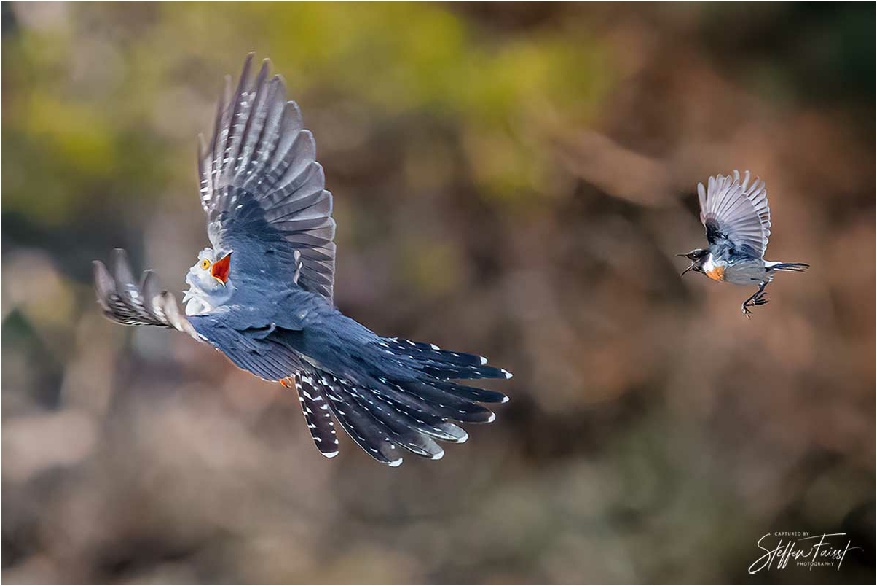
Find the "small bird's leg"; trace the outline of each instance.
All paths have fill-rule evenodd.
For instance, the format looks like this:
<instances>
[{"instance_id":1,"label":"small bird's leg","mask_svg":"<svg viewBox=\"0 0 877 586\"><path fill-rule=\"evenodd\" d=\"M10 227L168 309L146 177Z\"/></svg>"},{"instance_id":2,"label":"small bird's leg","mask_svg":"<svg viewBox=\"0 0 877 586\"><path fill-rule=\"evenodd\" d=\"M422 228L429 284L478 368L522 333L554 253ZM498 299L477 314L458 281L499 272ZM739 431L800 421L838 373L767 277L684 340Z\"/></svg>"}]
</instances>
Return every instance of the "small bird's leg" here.
<instances>
[{"instance_id":1,"label":"small bird's leg","mask_svg":"<svg viewBox=\"0 0 877 586\"><path fill-rule=\"evenodd\" d=\"M748 307L765 305L768 301L764 295L764 291L769 281L761 281L759 288L755 293L745 300L741 306L741 312L748 317L751 313Z\"/></svg>"}]
</instances>

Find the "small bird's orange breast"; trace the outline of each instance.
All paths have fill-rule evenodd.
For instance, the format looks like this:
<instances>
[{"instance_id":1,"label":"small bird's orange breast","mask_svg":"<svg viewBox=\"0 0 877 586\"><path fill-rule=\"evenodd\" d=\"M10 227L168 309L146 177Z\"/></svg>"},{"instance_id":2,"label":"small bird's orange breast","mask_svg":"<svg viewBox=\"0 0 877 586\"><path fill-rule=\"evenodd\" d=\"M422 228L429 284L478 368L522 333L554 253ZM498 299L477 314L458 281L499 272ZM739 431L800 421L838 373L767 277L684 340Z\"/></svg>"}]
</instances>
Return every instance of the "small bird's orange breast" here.
<instances>
[{"instance_id":1,"label":"small bird's orange breast","mask_svg":"<svg viewBox=\"0 0 877 586\"><path fill-rule=\"evenodd\" d=\"M710 279L718 281L724 281L725 267L723 266L712 266L714 267L704 272Z\"/></svg>"}]
</instances>

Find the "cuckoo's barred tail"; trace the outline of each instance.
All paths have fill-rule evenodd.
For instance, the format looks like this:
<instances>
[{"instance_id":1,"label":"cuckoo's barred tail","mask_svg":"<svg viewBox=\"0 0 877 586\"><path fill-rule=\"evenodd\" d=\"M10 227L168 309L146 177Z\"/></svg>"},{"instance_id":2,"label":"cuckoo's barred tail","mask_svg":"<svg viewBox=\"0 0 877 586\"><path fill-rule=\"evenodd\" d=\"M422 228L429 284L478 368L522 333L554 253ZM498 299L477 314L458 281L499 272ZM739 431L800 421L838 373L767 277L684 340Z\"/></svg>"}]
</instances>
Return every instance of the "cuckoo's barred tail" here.
<instances>
[{"instance_id":1,"label":"cuckoo's barred tail","mask_svg":"<svg viewBox=\"0 0 877 586\"><path fill-rule=\"evenodd\" d=\"M511 374L504 369L488 366L486 358L471 354L447 351L440 348L436 345L396 338L384 338L379 344L390 353L416 361L418 370L436 378L445 380L454 379L511 378ZM489 392L490 396L505 397L501 393ZM493 399L474 399L479 401L490 402L499 402Z\"/></svg>"},{"instance_id":2,"label":"cuckoo's barred tail","mask_svg":"<svg viewBox=\"0 0 877 586\"><path fill-rule=\"evenodd\" d=\"M776 264L771 267L775 270L788 271L803 272L811 266L806 263L781 263Z\"/></svg>"},{"instance_id":3,"label":"cuckoo's barred tail","mask_svg":"<svg viewBox=\"0 0 877 586\"><path fill-rule=\"evenodd\" d=\"M485 423L493 421L495 413L478 403L504 403L508 398L502 393L468 386L452 381L458 379L511 378L507 371L486 365L486 359L473 355L442 350L433 345L383 337L378 344L393 364L405 366L402 370L389 368L383 373L362 373L355 382L318 370L297 376L299 396L308 426L315 444L326 457L334 457L338 452L338 442L330 412L341 426L360 447L375 459L393 467L402 463L402 448L423 457L439 460L445 453L436 440L460 443L468 439L467 432L450 421Z\"/></svg>"}]
</instances>

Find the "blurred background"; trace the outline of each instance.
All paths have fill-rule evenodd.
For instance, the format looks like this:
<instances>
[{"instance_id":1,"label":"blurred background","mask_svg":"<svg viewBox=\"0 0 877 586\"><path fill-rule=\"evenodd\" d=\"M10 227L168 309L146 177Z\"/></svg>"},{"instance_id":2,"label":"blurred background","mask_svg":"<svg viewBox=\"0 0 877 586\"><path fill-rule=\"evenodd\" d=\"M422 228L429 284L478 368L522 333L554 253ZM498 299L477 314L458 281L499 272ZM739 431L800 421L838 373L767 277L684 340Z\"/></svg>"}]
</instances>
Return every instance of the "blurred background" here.
<instances>
[{"instance_id":1,"label":"blurred background","mask_svg":"<svg viewBox=\"0 0 877 586\"><path fill-rule=\"evenodd\" d=\"M875 8L874 4L192 4L2 3L2 577L4 582L490 583L509 582L874 582L875 463ZM100 316L91 286L91 261L127 247L135 268L155 268L164 286L180 296L185 272L207 242L195 179L195 136L209 131L224 74L237 74L248 51L271 58L314 133L338 218L337 305L373 330L482 354L516 375L498 388L512 396L490 426L467 426L472 438L435 463L410 456L399 470L382 467L345 440L340 457L327 461L313 448L294 394L235 369L222 355L175 332L117 327ZM696 183L737 168L767 180L775 227L767 258L812 263L807 274L782 274L768 290L771 303L746 320L738 307L750 290L678 273L688 264L674 255L706 243L697 215ZM840 568L770 570L748 576L760 536L773 531L848 532L854 547Z\"/></svg>"}]
</instances>

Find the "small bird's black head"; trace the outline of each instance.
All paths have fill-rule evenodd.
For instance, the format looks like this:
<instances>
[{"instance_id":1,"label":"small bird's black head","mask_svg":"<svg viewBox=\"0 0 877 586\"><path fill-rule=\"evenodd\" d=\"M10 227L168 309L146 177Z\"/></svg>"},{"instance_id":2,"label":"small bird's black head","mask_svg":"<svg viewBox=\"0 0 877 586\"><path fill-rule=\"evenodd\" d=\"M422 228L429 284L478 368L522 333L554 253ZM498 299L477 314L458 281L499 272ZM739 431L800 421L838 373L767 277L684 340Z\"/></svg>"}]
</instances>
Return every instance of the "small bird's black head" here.
<instances>
[{"instance_id":1,"label":"small bird's black head","mask_svg":"<svg viewBox=\"0 0 877 586\"><path fill-rule=\"evenodd\" d=\"M703 272L702 266L709 256L710 251L707 249L695 249L690 252L682 254L678 254L676 255L688 258L693 263L680 274L683 275L692 270L696 272Z\"/></svg>"}]
</instances>

